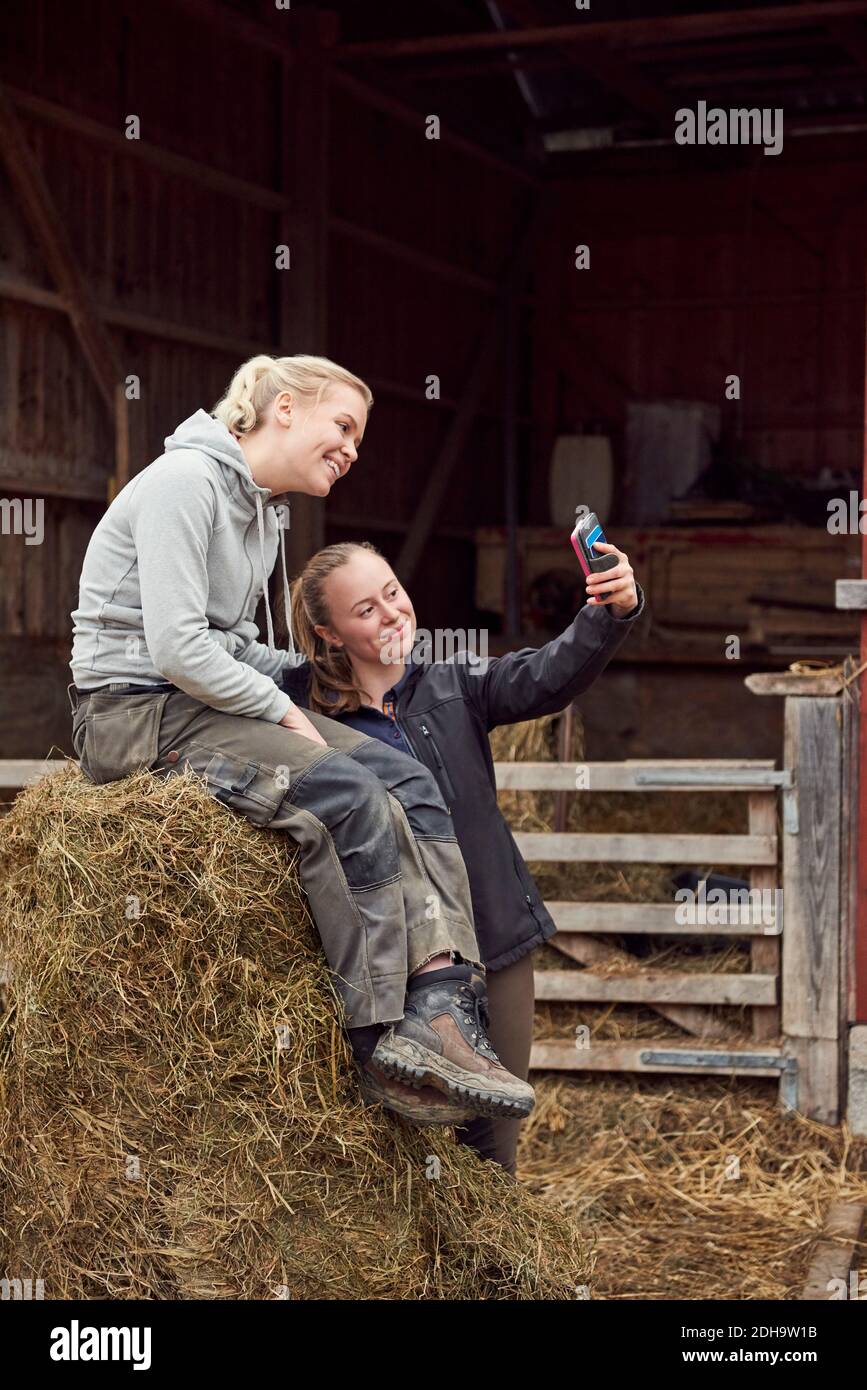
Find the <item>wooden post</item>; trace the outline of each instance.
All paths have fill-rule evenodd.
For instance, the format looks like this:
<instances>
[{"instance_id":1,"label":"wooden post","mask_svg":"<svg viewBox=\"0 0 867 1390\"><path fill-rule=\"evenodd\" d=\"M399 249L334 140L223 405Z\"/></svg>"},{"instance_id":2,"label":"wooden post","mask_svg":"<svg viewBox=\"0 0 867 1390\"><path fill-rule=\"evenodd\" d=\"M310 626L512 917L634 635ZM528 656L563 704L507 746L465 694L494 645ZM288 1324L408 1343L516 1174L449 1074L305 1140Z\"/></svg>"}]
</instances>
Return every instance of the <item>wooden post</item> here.
<instances>
[{"instance_id":1,"label":"wooden post","mask_svg":"<svg viewBox=\"0 0 867 1390\"><path fill-rule=\"evenodd\" d=\"M786 1051L797 1056L799 1067L797 1110L824 1123L838 1123L840 1115L844 1028L840 1013L842 740L840 699L788 696L785 701L784 766L793 773L797 815L784 816L783 855L782 1020Z\"/></svg>"},{"instance_id":2,"label":"wooden post","mask_svg":"<svg viewBox=\"0 0 867 1390\"><path fill-rule=\"evenodd\" d=\"M774 792L761 791L750 794L748 799L749 835L777 835L777 798ZM780 977L780 935L767 935L751 938L751 973ZM779 1002L772 1006L755 1006L751 1009L753 1038L757 1040L776 1038L780 1030L781 1012ZM780 875L778 866L759 866L750 867L750 889L762 893L776 890L779 886Z\"/></svg>"},{"instance_id":3,"label":"wooden post","mask_svg":"<svg viewBox=\"0 0 867 1390\"><path fill-rule=\"evenodd\" d=\"M336 37L332 15L311 12L295 16L293 30L302 40L281 62L281 193L288 197L290 209L278 213L278 241L290 248L290 269L278 270L278 336L281 355L301 353L327 355L327 206L329 127L329 49ZM299 570L312 553L324 544L325 506L320 499L297 495L292 498L286 544L287 567L291 576Z\"/></svg>"},{"instance_id":4,"label":"wooden post","mask_svg":"<svg viewBox=\"0 0 867 1390\"><path fill-rule=\"evenodd\" d=\"M395 567L402 583L408 584L414 574L434 525L453 470L466 444L502 341L503 321L500 315L491 312L486 321L478 342L473 348L458 407L451 421L417 507ZM519 226L512 238L512 249L501 286L501 302L505 303L511 294L517 294L518 285L526 267L526 255L533 241L538 209L535 197L531 196L526 201L520 215Z\"/></svg>"}]
</instances>

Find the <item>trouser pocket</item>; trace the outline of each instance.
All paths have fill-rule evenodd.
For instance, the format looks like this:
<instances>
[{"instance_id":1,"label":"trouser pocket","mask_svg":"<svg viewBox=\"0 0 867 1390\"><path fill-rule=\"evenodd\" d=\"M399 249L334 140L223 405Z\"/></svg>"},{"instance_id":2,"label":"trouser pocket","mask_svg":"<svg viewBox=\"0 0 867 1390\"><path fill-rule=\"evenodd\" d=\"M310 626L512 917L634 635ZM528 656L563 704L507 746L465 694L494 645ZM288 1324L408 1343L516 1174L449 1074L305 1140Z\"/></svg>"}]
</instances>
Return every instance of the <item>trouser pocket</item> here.
<instances>
[{"instance_id":1,"label":"trouser pocket","mask_svg":"<svg viewBox=\"0 0 867 1390\"><path fill-rule=\"evenodd\" d=\"M147 693L123 696L96 693L90 696L85 721L85 734L81 757L82 768L91 780L100 784L113 781L139 771L152 768L158 762L160 725L164 708L171 691L155 695Z\"/></svg>"}]
</instances>

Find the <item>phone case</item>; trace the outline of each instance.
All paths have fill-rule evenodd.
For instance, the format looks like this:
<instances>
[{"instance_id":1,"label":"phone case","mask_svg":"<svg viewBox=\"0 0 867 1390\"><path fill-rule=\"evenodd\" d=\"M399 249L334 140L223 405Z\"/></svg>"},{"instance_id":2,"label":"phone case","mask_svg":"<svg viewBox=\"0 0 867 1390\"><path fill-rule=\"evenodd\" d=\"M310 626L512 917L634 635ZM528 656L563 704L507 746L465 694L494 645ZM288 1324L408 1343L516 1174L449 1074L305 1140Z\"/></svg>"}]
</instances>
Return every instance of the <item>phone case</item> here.
<instances>
[{"instance_id":1,"label":"phone case","mask_svg":"<svg viewBox=\"0 0 867 1390\"><path fill-rule=\"evenodd\" d=\"M592 573L600 573L616 567L618 560L616 556L609 554L603 555L593 550L593 545L597 540L605 542L606 538L595 513L591 513L580 520L571 536L571 542L585 575Z\"/></svg>"}]
</instances>

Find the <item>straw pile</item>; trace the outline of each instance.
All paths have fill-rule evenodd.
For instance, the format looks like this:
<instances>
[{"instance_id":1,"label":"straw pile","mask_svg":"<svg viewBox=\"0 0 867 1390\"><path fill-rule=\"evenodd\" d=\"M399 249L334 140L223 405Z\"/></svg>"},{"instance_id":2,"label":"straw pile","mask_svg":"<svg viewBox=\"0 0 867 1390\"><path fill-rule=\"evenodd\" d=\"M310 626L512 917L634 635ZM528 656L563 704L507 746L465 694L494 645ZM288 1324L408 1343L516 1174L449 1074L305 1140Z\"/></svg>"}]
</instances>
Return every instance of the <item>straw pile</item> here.
<instances>
[{"instance_id":1,"label":"straw pile","mask_svg":"<svg viewBox=\"0 0 867 1390\"><path fill-rule=\"evenodd\" d=\"M822 1237L829 1206L835 1200L867 1202L867 1141L854 1139L846 1125L834 1128L779 1109L775 1082L740 1078L583 1075L572 1077L533 1074L537 1106L522 1126L518 1160L521 1183L569 1213L593 1239L596 1258L589 1290L592 1299L773 1300L797 1298L805 1283L815 1243ZM862 1297L867 1296L867 1241L858 1245L854 1266L862 1270Z\"/></svg>"},{"instance_id":2,"label":"straw pile","mask_svg":"<svg viewBox=\"0 0 867 1390\"><path fill-rule=\"evenodd\" d=\"M291 843L280 833L258 830L208 796L191 773L164 780L147 773L96 788L71 766L23 792L0 824L0 955L11 958L10 1005L0 1023L0 1273L45 1279L45 1298L124 1298L533 1299L572 1298L589 1279L589 1257L574 1222L440 1129L420 1130L381 1109L362 1106L335 994L298 883Z\"/></svg>"}]
</instances>

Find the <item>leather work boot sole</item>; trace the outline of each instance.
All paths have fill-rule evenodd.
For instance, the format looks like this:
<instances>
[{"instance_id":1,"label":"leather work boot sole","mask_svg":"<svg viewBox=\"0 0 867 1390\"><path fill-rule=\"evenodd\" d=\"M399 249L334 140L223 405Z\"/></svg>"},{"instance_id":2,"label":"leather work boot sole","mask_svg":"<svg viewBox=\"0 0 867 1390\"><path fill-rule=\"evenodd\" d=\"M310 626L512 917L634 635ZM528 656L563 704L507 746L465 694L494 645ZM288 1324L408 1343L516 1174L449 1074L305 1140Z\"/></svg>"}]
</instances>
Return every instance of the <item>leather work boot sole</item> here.
<instances>
[{"instance_id":1,"label":"leather work boot sole","mask_svg":"<svg viewBox=\"0 0 867 1390\"><path fill-rule=\"evenodd\" d=\"M503 1068L487 1036L486 988L482 978L463 965L448 971L450 978L426 982L424 973L411 979L403 1019L384 1030L370 1058L370 1066L386 1076L414 1085L429 1085L465 1104L475 1113L491 1117L523 1118L530 1113L535 1102L533 1087Z\"/></svg>"},{"instance_id":2,"label":"leather work boot sole","mask_svg":"<svg viewBox=\"0 0 867 1390\"><path fill-rule=\"evenodd\" d=\"M369 1065L358 1068L360 1089L366 1105L380 1104L419 1127L463 1125L473 1118L474 1112L454 1098L445 1095L439 1090L419 1084L413 1086L376 1073Z\"/></svg>"}]
</instances>

